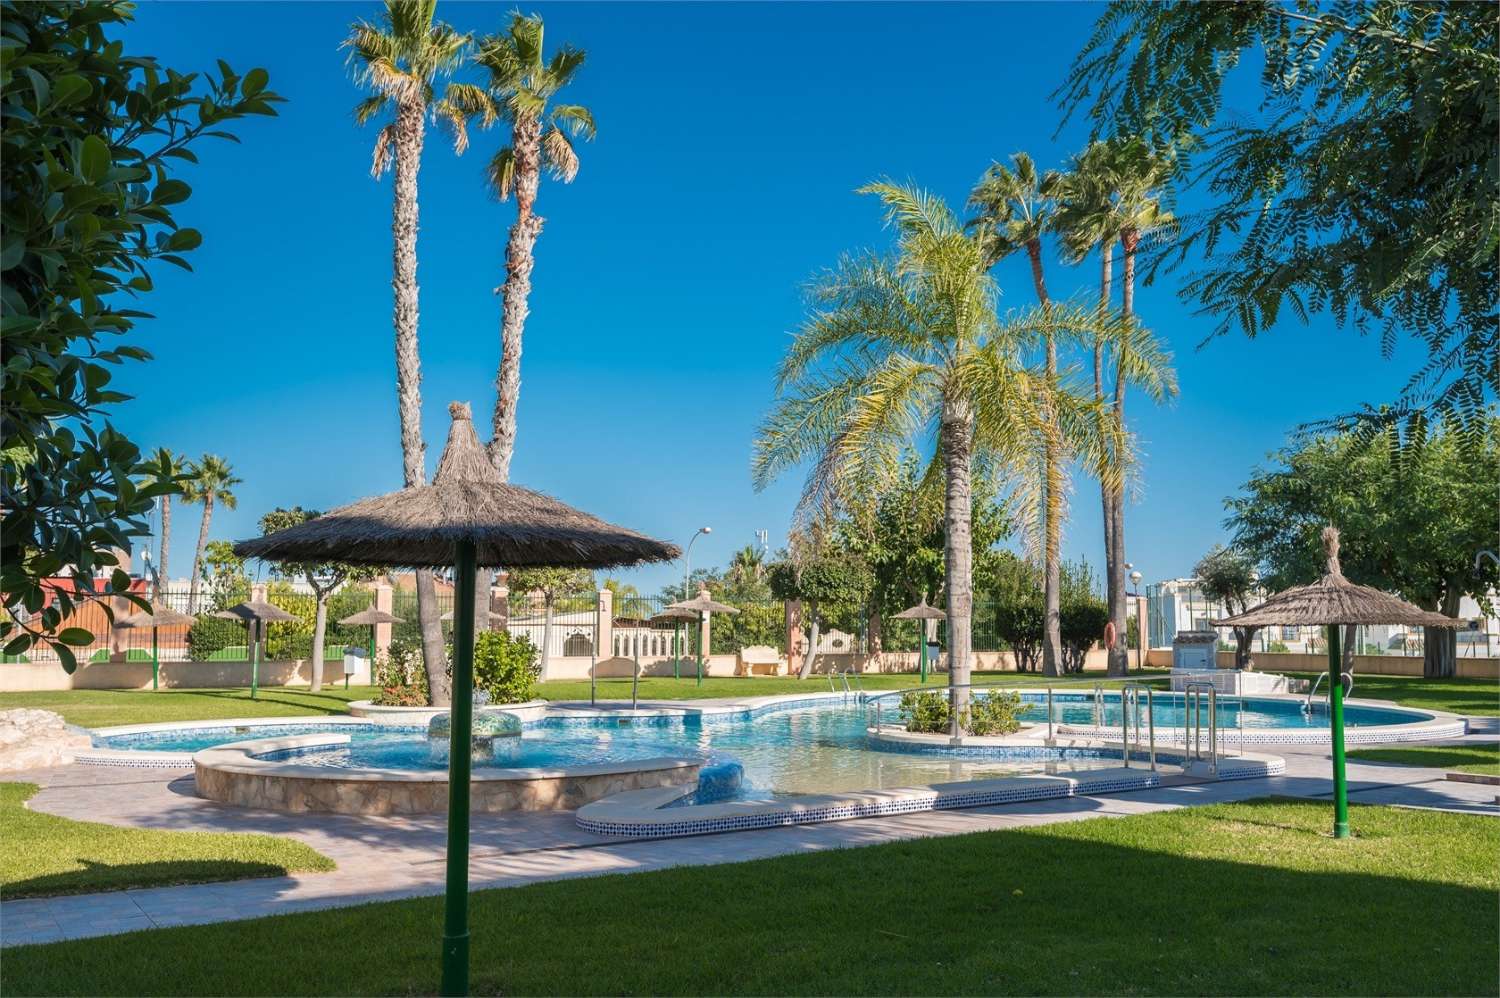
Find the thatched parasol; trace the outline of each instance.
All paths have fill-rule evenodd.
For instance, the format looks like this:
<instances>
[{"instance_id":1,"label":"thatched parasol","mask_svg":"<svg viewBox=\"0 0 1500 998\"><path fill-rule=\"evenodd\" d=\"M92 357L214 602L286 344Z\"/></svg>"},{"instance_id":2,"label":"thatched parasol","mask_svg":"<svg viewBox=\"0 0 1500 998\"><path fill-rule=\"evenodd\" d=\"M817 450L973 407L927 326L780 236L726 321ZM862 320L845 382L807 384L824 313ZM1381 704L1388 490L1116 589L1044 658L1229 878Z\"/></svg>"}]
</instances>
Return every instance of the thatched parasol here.
<instances>
[{"instance_id":1,"label":"thatched parasol","mask_svg":"<svg viewBox=\"0 0 1500 998\"><path fill-rule=\"evenodd\" d=\"M893 615L893 619L907 619L921 621L919 628L919 664L920 682L925 684L928 671L928 655L927 626L925 622L929 620L946 620L946 614L943 610L929 606L923 596L919 603Z\"/></svg>"},{"instance_id":2,"label":"thatched parasol","mask_svg":"<svg viewBox=\"0 0 1500 998\"><path fill-rule=\"evenodd\" d=\"M1342 664L1340 626L1354 624L1398 624L1428 627L1458 627L1461 621L1421 609L1393 595L1351 582L1343 576L1339 561L1339 531L1329 525L1320 533L1327 561L1325 575L1316 582L1287 589L1240 614L1216 621L1215 626L1256 627L1271 625L1314 625L1327 627L1329 662L1329 705L1335 797L1334 838L1346 838L1349 834L1344 744Z\"/></svg>"},{"instance_id":3,"label":"thatched parasol","mask_svg":"<svg viewBox=\"0 0 1500 998\"><path fill-rule=\"evenodd\" d=\"M139 611L116 621L115 626L122 628L150 627L152 631L152 690L158 690L160 669L158 636L157 627L162 626L172 626L191 625L196 621L193 616L175 610L158 602L152 602L149 609Z\"/></svg>"},{"instance_id":4,"label":"thatched parasol","mask_svg":"<svg viewBox=\"0 0 1500 998\"><path fill-rule=\"evenodd\" d=\"M373 606L340 619L338 623L344 626L370 626L370 638L368 648L370 678L371 684L375 683L374 667L376 650L376 625L403 623L404 619L385 611L377 609ZM346 690L348 686L348 676L347 671L345 675Z\"/></svg>"},{"instance_id":5,"label":"thatched parasol","mask_svg":"<svg viewBox=\"0 0 1500 998\"><path fill-rule=\"evenodd\" d=\"M681 624L686 621L698 619L698 613L692 610L671 607L669 606L651 617L647 622L653 626L665 624L672 625L673 635L673 679L680 679L681 652L686 646L685 637L682 632Z\"/></svg>"},{"instance_id":6,"label":"thatched parasol","mask_svg":"<svg viewBox=\"0 0 1500 998\"><path fill-rule=\"evenodd\" d=\"M467 907L475 590L476 571L481 566L517 568L535 566L596 568L675 559L681 551L675 546L605 522L541 494L502 482L477 439L468 404L452 403L449 436L432 485L417 486L348 505L269 536L235 545L236 553L268 560L331 561L384 566L453 566L455 582L455 620L452 703L450 729L447 875L441 994L467 995L469 938Z\"/></svg>"},{"instance_id":7,"label":"thatched parasol","mask_svg":"<svg viewBox=\"0 0 1500 998\"><path fill-rule=\"evenodd\" d=\"M244 621L247 626L249 656L251 663L251 700L258 699L258 669L260 657L260 641L266 623L291 621L296 619L294 615L266 601L250 600L213 613L212 617Z\"/></svg>"},{"instance_id":8,"label":"thatched parasol","mask_svg":"<svg viewBox=\"0 0 1500 998\"><path fill-rule=\"evenodd\" d=\"M497 623L505 620L504 615L493 611L488 611L487 615L490 623ZM446 622L451 622L454 618L454 611L450 610L440 616L440 620Z\"/></svg>"},{"instance_id":9,"label":"thatched parasol","mask_svg":"<svg viewBox=\"0 0 1500 998\"><path fill-rule=\"evenodd\" d=\"M701 624L704 615L710 613L729 613L736 614L740 612L737 608L712 600L706 586L701 586L697 596L690 600L678 601L667 605L666 610L690 611L696 613ZM700 639L697 667L697 685L701 686L703 677L704 653L703 643Z\"/></svg>"}]
</instances>

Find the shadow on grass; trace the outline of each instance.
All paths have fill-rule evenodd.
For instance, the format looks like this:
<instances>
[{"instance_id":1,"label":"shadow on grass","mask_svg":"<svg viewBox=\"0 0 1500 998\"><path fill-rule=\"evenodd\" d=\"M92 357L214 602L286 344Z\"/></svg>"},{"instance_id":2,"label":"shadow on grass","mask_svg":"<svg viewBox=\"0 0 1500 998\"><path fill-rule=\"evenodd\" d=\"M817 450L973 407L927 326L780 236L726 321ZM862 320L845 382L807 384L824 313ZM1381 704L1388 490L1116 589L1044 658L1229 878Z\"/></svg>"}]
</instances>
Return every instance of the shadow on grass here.
<instances>
[{"instance_id":1,"label":"shadow on grass","mask_svg":"<svg viewBox=\"0 0 1500 998\"><path fill-rule=\"evenodd\" d=\"M273 863L219 859L196 861L165 861L112 865L83 859L83 869L39 876L0 885L0 899L7 901L23 898L52 896L243 879L285 876L291 873L285 866Z\"/></svg>"},{"instance_id":2,"label":"shadow on grass","mask_svg":"<svg viewBox=\"0 0 1500 998\"><path fill-rule=\"evenodd\" d=\"M1497 993L1497 915L1493 886L1465 886L1492 856L1459 857L1495 844L1487 824L1386 809L1356 809L1382 842L1336 841L1312 833L1322 814L1298 816L1301 805L1269 802L1271 832L1241 834L1183 812L795 855L749 863L557 882L473 895L472 993L837 994L1242 994ZM292 994L431 993L437 986L441 899L426 898L247 922L181 928L9 950L2 970L5 994ZM380 939L380 946L335 951L306 945L309 939ZM1420 879L1406 872L1423 854L1433 860ZM1392 838L1403 840L1399 856L1386 848ZM1222 856L1188 855L1217 847Z\"/></svg>"}]
</instances>

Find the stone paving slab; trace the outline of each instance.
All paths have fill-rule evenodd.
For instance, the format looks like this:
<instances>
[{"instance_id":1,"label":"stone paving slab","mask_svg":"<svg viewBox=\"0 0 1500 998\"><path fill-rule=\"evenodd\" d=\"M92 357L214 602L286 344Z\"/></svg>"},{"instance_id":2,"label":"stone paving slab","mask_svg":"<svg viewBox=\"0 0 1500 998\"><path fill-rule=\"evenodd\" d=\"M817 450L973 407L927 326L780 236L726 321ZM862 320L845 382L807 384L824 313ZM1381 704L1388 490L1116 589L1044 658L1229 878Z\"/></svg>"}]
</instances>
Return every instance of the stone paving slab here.
<instances>
[{"instance_id":1,"label":"stone paving slab","mask_svg":"<svg viewBox=\"0 0 1500 998\"><path fill-rule=\"evenodd\" d=\"M444 816L363 817L254 811L212 803L194 796L190 773L133 771L77 766L13 775L45 787L29 804L37 810L72 818L144 828L257 832L294 837L336 860L337 871L272 878L0 902L0 946L105 935L164 926L225 921L441 893L444 885ZM571 812L474 815L470 873L472 890L506 887L557 879L720 863L910 839L1030 826L1095 817L1113 817L1271 795L1318 797L1331 794L1328 756L1312 750L1286 752L1287 772L1279 777L1213 783L1166 779L1162 787L1118 795L1082 797L672 839L626 840L589 834L576 827ZM1351 798L1356 801L1499 815L1493 788L1447 781L1442 770L1350 761Z\"/></svg>"}]
</instances>

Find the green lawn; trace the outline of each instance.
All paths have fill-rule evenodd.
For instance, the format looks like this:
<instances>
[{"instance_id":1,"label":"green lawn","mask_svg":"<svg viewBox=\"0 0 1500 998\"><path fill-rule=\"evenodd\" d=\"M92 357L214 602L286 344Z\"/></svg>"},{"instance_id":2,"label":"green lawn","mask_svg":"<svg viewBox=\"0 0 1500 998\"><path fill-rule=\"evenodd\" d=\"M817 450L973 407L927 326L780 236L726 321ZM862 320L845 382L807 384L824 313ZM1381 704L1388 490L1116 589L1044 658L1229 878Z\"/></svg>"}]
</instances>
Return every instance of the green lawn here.
<instances>
[{"instance_id":1,"label":"green lawn","mask_svg":"<svg viewBox=\"0 0 1500 998\"><path fill-rule=\"evenodd\" d=\"M1356 806L1353 840L1333 841L1327 802L1263 801L791 856L739 864L555 882L475 894L472 900L473 994L1494 994L1500 986L1496 892L1500 887L1500 822L1479 816ZM436 990L442 900L426 897L356 908L9 949L0 971L0 987L6 995L71 994L426 994Z\"/></svg>"},{"instance_id":2,"label":"green lawn","mask_svg":"<svg viewBox=\"0 0 1500 998\"><path fill-rule=\"evenodd\" d=\"M341 683L314 694L305 689L281 687L261 687L257 700L250 700L249 689L108 690L85 690L0 693L0 710L26 707L54 711L70 722L87 728L140 723L224 718L344 714L350 700L368 699L376 693L376 688L355 686L346 691Z\"/></svg>"},{"instance_id":3,"label":"green lawn","mask_svg":"<svg viewBox=\"0 0 1500 998\"><path fill-rule=\"evenodd\" d=\"M820 674L803 681L793 677L706 677L700 687L692 676L685 674L683 678L657 677L642 678L639 683L639 698L656 700L743 697L787 694L829 692L828 676ZM1089 690L1099 681L1110 687L1119 685L1120 680L1106 681L1102 672L1053 679L1010 671L976 672L971 681L975 683L1002 681L1010 685L1068 687ZM588 700L591 684L585 679L549 681L537 684L537 696L552 701ZM875 674L859 675L857 684L851 676L851 688L859 688L869 692L913 688L919 685L919 676L905 673ZM598 680L599 699L629 700L631 695L630 678ZM1131 680L1166 679L1170 670L1149 669L1131 672ZM947 681L946 673L929 675L927 686L936 689L944 687ZM842 680L835 678L836 689L842 689Z\"/></svg>"},{"instance_id":4,"label":"green lawn","mask_svg":"<svg viewBox=\"0 0 1500 998\"><path fill-rule=\"evenodd\" d=\"M1500 680L1459 678L1431 679L1420 677L1369 675L1356 673L1353 697L1358 698L1389 700L1406 706L1439 710L1468 715L1500 716ZM1316 678L1317 673L1289 673L1310 680Z\"/></svg>"},{"instance_id":5,"label":"green lawn","mask_svg":"<svg viewBox=\"0 0 1500 998\"><path fill-rule=\"evenodd\" d=\"M1500 776L1500 743L1454 746L1420 746L1356 750L1348 752L1348 757L1353 759L1446 769L1451 771Z\"/></svg>"},{"instance_id":6,"label":"green lawn","mask_svg":"<svg viewBox=\"0 0 1500 998\"><path fill-rule=\"evenodd\" d=\"M335 863L309 847L294 840L265 835L143 830L68 819L31 811L23 805L39 788L30 783L0 783L0 895L6 899L283 875L298 870L332 870Z\"/></svg>"}]
</instances>

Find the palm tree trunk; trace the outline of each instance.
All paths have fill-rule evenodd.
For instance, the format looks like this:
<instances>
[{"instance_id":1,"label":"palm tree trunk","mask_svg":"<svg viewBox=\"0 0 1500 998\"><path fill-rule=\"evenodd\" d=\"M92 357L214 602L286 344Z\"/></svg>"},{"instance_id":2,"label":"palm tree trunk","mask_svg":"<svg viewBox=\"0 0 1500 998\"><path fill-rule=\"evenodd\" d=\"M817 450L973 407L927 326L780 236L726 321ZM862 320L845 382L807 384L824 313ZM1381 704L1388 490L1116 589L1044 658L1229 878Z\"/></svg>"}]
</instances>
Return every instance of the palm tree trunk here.
<instances>
[{"instance_id":1,"label":"palm tree trunk","mask_svg":"<svg viewBox=\"0 0 1500 998\"><path fill-rule=\"evenodd\" d=\"M1057 441L1049 418L1048 434L1044 454L1043 547L1044 604L1044 627L1042 649L1043 671L1046 676L1060 676L1062 669L1062 651L1060 635L1060 541L1063 485ZM1050 300L1044 281L1040 239L1032 239L1026 244L1038 300L1044 311L1050 307ZM1047 381L1050 388L1056 386L1057 354L1055 339L1049 332L1045 339Z\"/></svg>"},{"instance_id":2,"label":"palm tree trunk","mask_svg":"<svg viewBox=\"0 0 1500 998\"><path fill-rule=\"evenodd\" d=\"M941 435L946 480L945 501L945 548L950 702L956 722L968 703L972 647L972 474L973 416L967 401L949 398L945 402L942 416Z\"/></svg>"},{"instance_id":3,"label":"palm tree trunk","mask_svg":"<svg viewBox=\"0 0 1500 998\"><path fill-rule=\"evenodd\" d=\"M1113 542L1113 524L1111 494L1105 484L1101 473L1100 480L1103 530L1106 567L1107 607L1112 605L1114 586L1108 567L1112 562ZM1109 312L1112 290L1112 266L1113 240L1105 239L1100 246L1101 271L1100 282L1100 308L1101 318ZM1093 351L1094 398L1102 410L1106 398L1104 390L1103 371L1104 344L1102 339L1096 339Z\"/></svg>"},{"instance_id":4,"label":"palm tree trunk","mask_svg":"<svg viewBox=\"0 0 1500 998\"><path fill-rule=\"evenodd\" d=\"M396 371L404 485L408 488L425 484L425 449L421 427L421 373L418 343L419 291L417 277L418 177L424 137L424 109L421 104L403 103L398 109L395 122L395 172L392 231L393 241L393 287ZM433 706L448 706L450 701L445 649L432 571L420 568L416 573L418 616L430 700Z\"/></svg>"},{"instance_id":5,"label":"palm tree trunk","mask_svg":"<svg viewBox=\"0 0 1500 998\"><path fill-rule=\"evenodd\" d=\"M1111 490L1109 516L1109 545L1107 561L1108 612L1116 635L1124 635L1126 626L1124 515L1124 484L1123 480ZM1127 323L1132 319L1135 265L1139 236L1134 229L1125 229L1120 236L1124 254L1122 290L1122 316ZM1124 365L1124 344L1118 351L1113 410L1117 429L1123 434L1125 428L1124 405L1125 388ZM1114 647L1108 651L1108 675L1123 676L1128 673L1128 652L1123 641L1117 640Z\"/></svg>"},{"instance_id":6,"label":"palm tree trunk","mask_svg":"<svg viewBox=\"0 0 1500 998\"><path fill-rule=\"evenodd\" d=\"M158 575L163 584L170 581L168 561L170 548L171 520L171 495L162 495L161 502L162 529L158 562Z\"/></svg>"},{"instance_id":7,"label":"palm tree trunk","mask_svg":"<svg viewBox=\"0 0 1500 998\"><path fill-rule=\"evenodd\" d=\"M549 595L545 601L543 644L541 655L541 679L545 680L549 678L548 669L550 658L550 648L553 629L554 614L553 599Z\"/></svg>"},{"instance_id":8,"label":"palm tree trunk","mask_svg":"<svg viewBox=\"0 0 1500 998\"><path fill-rule=\"evenodd\" d=\"M510 230L506 253L506 277L502 290L501 359L496 382L497 395L492 423L492 437L488 447L491 463L506 481L516 441L516 416L520 387L520 366L524 328L529 312L528 301L534 264L534 247L544 221L534 210L540 175L540 121L530 117L518 118L513 127L512 144L515 156L516 219Z\"/></svg>"},{"instance_id":9,"label":"palm tree trunk","mask_svg":"<svg viewBox=\"0 0 1500 998\"><path fill-rule=\"evenodd\" d=\"M315 618L311 652L311 692L318 692L322 689L327 615L327 605L328 593L315 587L314 591L316 603Z\"/></svg>"},{"instance_id":10,"label":"palm tree trunk","mask_svg":"<svg viewBox=\"0 0 1500 998\"><path fill-rule=\"evenodd\" d=\"M198 613L197 602L202 563L207 543L213 508L213 496L210 492L204 499L202 516L195 554L192 576L190 582L189 613Z\"/></svg>"}]
</instances>

